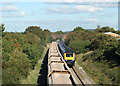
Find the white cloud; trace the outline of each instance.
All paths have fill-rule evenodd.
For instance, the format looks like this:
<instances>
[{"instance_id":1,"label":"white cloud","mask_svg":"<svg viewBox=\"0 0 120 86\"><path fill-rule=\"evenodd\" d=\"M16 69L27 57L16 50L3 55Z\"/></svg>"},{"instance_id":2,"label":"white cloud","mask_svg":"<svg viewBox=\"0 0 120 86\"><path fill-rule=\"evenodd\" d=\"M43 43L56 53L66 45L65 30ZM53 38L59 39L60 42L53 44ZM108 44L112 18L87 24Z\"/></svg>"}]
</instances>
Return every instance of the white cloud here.
<instances>
[{"instance_id":1,"label":"white cloud","mask_svg":"<svg viewBox=\"0 0 120 86\"><path fill-rule=\"evenodd\" d=\"M4 14L3 17L11 17L9 18L14 17L22 17L26 16L25 12L21 12L17 14L11 14L7 15L9 14Z\"/></svg>"},{"instance_id":2,"label":"white cloud","mask_svg":"<svg viewBox=\"0 0 120 86\"><path fill-rule=\"evenodd\" d=\"M56 8L57 7L53 8L47 8L47 12L50 13L65 13L63 14L71 13L75 13L88 12L99 12L103 10L102 8L98 7L91 6L85 5L76 5L73 7L64 6L60 7Z\"/></svg>"},{"instance_id":3,"label":"white cloud","mask_svg":"<svg viewBox=\"0 0 120 86\"><path fill-rule=\"evenodd\" d=\"M78 5L73 8L77 9L82 12L96 12L104 10L103 9L99 7L90 6L84 5Z\"/></svg>"},{"instance_id":4,"label":"white cloud","mask_svg":"<svg viewBox=\"0 0 120 86\"><path fill-rule=\"evenodd\" d=\"M26 16L25 12L19 12L21 13L17 16Z\"/></svg>"},{"instance_id":5,"label":"white cloud","mask_svg":"<svg viewBox=\"0 0 120 86\"><path fill-rule=\"evenodd\" d=\"M60 4L70 4L83 5L83 4L88 5L96 6L101 7L117 7L118 5L119 0L44 0L44 3L55 4L53 3Z\"/></svg>"},{"instance_id":6,"label":"white cloud","mask_svg":"<svg viewBox=\"0 0 120 86\"><path fill-rule=\"evenodd\" d=\"M97 22L99 20L97 19L85 19L86 21Z\"/></svg>"},{"instance_id":7,"label":"white cloud","mask_svg":"<svg viewBox=\"0 0 120 86\"><path fill-rule=\"evenodd\" d=\"M7 5L6 7L2 7L2 11L4 12L5 11L9 12L7 11L18 11L20 9L16 6L12 5Z\"/></svg>"},{"instance_id":8,"label":"white cloud","mask_svg":"<svg viewBox=\"0 0 120 86\"><path fill-rule=\"evenodd\" d=\"M39 2L52 3L77 3L80 2L78 3L85 2L119 2L119 0L5 0L1 2Z\"/></svg>"},{"instance_id":9,"label":"white cloud","mask_svg":"<svg viewBox=\"0 0 120 86\"><path fill-rule=\"evenodd\" d=\"M2 2L3 5L12 5L12 2Z\"/></svg>"},{"instance_id":10,"label":"white cloud","mask_svg":"<svg viewBox=\"0 0 120 86\"><path fill-rule=\"evenodd\" d=\"M116 2L108 2L104 3L95 3L91 4L91 5L99 7L118 7L118 3Z\"/></svg>"},{"instance_id":11,"label":"white cloud","mask_svg":"<svg viewBox=\"0 0 120 86\"><path fill-rule=\"evenodd\" d=\"M119 0L44 0L44 2L49 3L77 3L88 2L92 2L90 3L95 2L119 2Z\"/></svg>"},{"instance_id":12,"label":"white cloud","mask_svg":"<svg viewBox=\"0 0 120 86\"><path fill-rule=\"evenodd\" d=\"M26 16L25 12L20 12L18 7L12 4L12 2L3 2L4 6L3 4L2 8L0 8L1 13L2 11L2 16L5 17L10 17L8 18L13 17L21 17Z\"/></svg>"}]
</instances>

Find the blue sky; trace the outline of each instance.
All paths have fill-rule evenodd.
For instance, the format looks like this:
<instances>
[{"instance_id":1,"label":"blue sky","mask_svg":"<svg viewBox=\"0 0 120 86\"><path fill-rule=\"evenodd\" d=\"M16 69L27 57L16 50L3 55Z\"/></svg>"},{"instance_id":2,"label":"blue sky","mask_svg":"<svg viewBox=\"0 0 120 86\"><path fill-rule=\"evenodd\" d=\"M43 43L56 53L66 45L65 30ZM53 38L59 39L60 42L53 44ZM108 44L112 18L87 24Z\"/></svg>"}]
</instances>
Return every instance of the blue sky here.
<instances>
[{"instance_id":1,"label":"blue sky","mask_svg":"<svg viewBox=\"0 0 120 86\"><path fill-rule=\"evenodd\" d=\"M107 2L90 2L92 1L84 2L80 2L81 0L79 2L75 0L72 0L72 2L69 0L59 0L59 2L54 0L53 1L47 0L46 0L39 2L40 1L30 2L2 2L2 6L0 9L2 11L0 14L1 15L2 13L2 22L0 22L0 23L4 23L6 28L6 31L13 32L23 32L29 26L39 26L43 29L48 29L53 32L60 30L65 31L70 31L74 29L75 27L80 26L84 28L85 29L95 29L99 24L101 27L105 26L109 26L115 28L117 31L118 27L118 8L117 6L118 2L114 0L114 2L108 2L111 0L107 0Z\"/></svg>"}]
</instances>

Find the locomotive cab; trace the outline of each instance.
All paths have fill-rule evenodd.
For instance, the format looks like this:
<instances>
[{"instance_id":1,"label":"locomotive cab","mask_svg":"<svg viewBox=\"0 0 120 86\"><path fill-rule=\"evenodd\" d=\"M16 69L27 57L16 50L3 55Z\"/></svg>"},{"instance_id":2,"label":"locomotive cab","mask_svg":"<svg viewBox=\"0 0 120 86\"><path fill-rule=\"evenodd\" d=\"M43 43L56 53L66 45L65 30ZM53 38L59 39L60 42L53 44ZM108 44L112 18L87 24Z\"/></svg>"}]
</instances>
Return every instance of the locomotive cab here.
<instances>
[{"instance_id":1,"label":"locomotive cab","mask_svg":"<svg viewBox=\"0 0 120 86\"><path fill-rule=\"evenodd\" d=\"M68 65L69 66L74 66L75 60L75 54L73 53L64 53L64 59Z\"/></svg>"},{"instance_id":2,"label":"locomotive cab","mask_svg":"<svg viewBox=\"0 0 120 86\"><path fill-rule=\"evenodd\" d=\"M73 53L64 53L64 60L75 60L74 56L75 58L75 54Z\"/></svg>"},{"instance_id":3,"label":"locomotive cab","mask_svg":"<svg viewBox=\"0 0 120 86\"><path fill-rule=\"evenodd\" d=\"M69 66L74 66L75 60L76 60L75 55L75 54L68 46L67 47L61 39L59 42L59 47L62 55L65 61L68 65Z\"/></svg>"}]
</instances>

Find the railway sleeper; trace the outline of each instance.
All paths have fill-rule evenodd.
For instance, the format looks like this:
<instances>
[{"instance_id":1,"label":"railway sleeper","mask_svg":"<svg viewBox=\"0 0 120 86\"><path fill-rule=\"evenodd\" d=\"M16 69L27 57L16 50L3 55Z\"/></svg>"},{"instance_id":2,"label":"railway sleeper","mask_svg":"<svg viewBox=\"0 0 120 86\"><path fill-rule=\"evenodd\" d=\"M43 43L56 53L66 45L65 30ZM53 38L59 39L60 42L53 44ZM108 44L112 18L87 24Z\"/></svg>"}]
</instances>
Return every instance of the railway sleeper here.
<instances>
[{"instance_id":1,"label":"railway sleeper","mask_svg":"<svg viewBox=\"0 0 120 86\"><path fill-rule=\"evenodd\" d=\"M50 59L52 57L60 57L59 53L58 55L49 55L48 59Z\"/></svg>"},{"instance_id":2,"label":"railway sleeper","mask_svg":"<svg viewBox=\"0 0 120 86\"><path fill-rule=\"evenodd\" d=\"M65 63L62 61L50 61L48 64L48 66L52 63Z\"/></svg>"},{"instance_id":3,"label":"railway sleeper","mask_svg":"<svg viewBox=\"0 0 120 86\"><path fill-rule=\"evenodd\" d=\"M47 77L49 78L53 73L66 74L70 74L71 76L71 73L67 70L62 71L60 70L52 70L48 75Z\"/></svg>"},{"instance_id":4,"label":"railway sleeper","mask_svg":"<svg viewBox=\"0 0 120 86\"><path fill-rule=\"evenodd\" d=\"M52 57L60 57L60 55L49 55L48 58L49 59Z\"/></svg>"},{"instance_id":5,"label":"railway sleeper","mask_svg":"<svg viewBox=\"0 0 120 86\"><path fill-rule=\"evenodd\" d=\"M51 57L48 59L48 63L51 61L61 61L61 57Z\"/></svg>"}]
</instances>

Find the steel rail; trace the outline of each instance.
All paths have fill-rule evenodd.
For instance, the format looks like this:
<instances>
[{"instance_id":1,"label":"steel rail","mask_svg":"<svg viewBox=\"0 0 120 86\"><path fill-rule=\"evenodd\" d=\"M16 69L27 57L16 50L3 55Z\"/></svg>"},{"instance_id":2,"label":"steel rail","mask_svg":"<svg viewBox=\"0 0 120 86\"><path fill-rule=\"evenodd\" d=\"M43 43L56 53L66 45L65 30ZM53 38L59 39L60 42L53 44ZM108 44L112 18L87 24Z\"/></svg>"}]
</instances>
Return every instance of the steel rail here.
<instances>
[{"instance_id":1,"label":"steel rail","mask_svg":"<svg viewBox=\"0 0 120 86\"><path fill-rule=\"evenodd\" d=\"M48 85L61 84L68 84L77 86L77 85L81 86L79 85L85 86L85 84L95 84L89 77L85 75L87 78L85 78L81 77L81 76L80 72L82 71L82 73L84 73L83 70L80 71L78 65L77 67L76 63L74 64L76 65L71 68L69 68L69 67L65 61L64 60L60 52L58 47L58 43L56 42L52 42L52 43L49 50L48 57Z\"/></svg>"}]
</instances>

